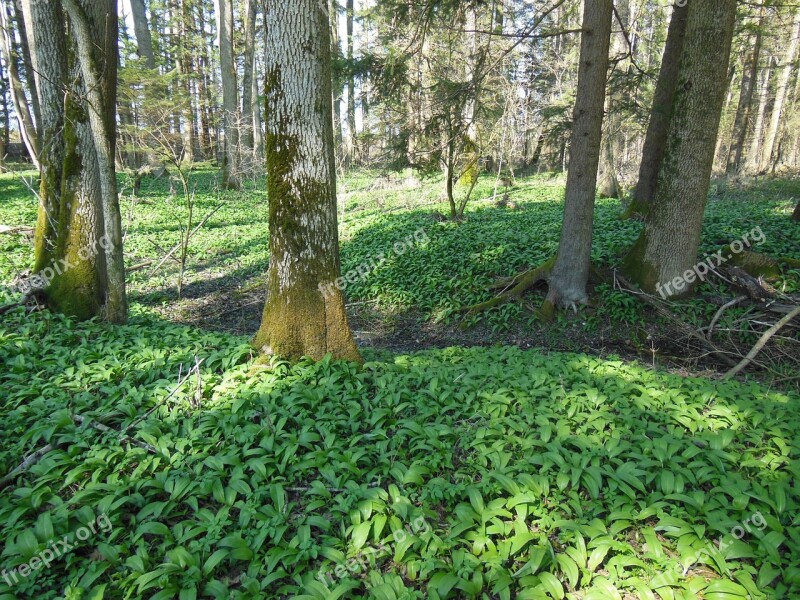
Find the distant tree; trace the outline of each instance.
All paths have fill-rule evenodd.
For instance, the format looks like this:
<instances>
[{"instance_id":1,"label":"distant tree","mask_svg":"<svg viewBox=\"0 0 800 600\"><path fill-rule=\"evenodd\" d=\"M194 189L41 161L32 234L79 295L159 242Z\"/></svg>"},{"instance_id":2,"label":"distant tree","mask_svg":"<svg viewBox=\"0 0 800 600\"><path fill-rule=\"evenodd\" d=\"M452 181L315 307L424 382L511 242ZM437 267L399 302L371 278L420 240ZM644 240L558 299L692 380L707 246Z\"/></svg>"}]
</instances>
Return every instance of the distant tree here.
<instances>
[{"instance_id":1,"label":"distant tree","mask_svg":"<svg viewBox=\"0 0 800 600\"><path fill-rule=\"evenodd\" d=\"M127 319L127 310L120 216L114 164L116 117L118 22L116 0L63 0L62 3L30 2L32 47L42 113L41 136L48 141L41 153L41 180L39 214L35 243L35 272L52 307L79 318L101 316L111 322L122 323Z\"/></svg>"},{"instance_id":2,"label":"distant tree","mask_svg":"<svg viewBox=\"0 0 800 600\"><path fill-rule=\"evenodd\" d=\"M548 281L550 285L545 307L572 306L588 302L586 287L590 271L594 205L601 148L601 142L613 7L613 0L585 0L576 102L573 115L573 126L562 232L556 261Z\"/></svg>"},{"instance_id":3,"label":"distant tree","mask_svg":"<svg viewBox=\"0 0 800 600\"><path fill-rule=\"evenodd\" d=\"M134 31L137 43L137 51L140 57L144 59L148 69L156 69L155 55L154 54L152 36L147 18L145 0L130 0L134 27Z\"/></svg>"},{"instance_id":4,"label":"distant tree","mask_svg":"<svg viewBox=\"0 0 800 600\"><path fill-rule=\"evenodd\" d=\"M666 150L660 169L655 197L649 211L644 229L625 260L625 269L632 279L648 292L664 290L667 297L687 295L694 287L694 277L685 277L696 263L722 108L726 92L726 83L736 10L736 0L690 0L687 27Z\"/></svg>"},{"instance_id":5,"label":"distant tree","mask_svg":"<svg viewBox=\"0 0 800 600\"><path fill-rule=\"evenodd\" d=\"M239 189L241 185L239 178L240 174L240 119L237 69L235 59L233 44L233 0L219 0L219 28L220 62L223 98L225 141L226 154L223 175L225 187L232 189Z\"/></svg>"},{"instance_id":6,"label":"distant tree","mask_svg":"<svg viewBox=\"0 0 800 600\"><path fill-rule=\"evenodd\" d=\"M318 0L267 0L267 60L266 69L267 127L266 144L268 179L270 251L267 299L260 328L252 343L265 353L295 358L306 356L319 360L329 353L335 358L361 360L348 324L342 291L334 284L340 276L340 268L336 202L336 178L331 93L331 46L327 11Z\"/></svg>"}]
</instances>

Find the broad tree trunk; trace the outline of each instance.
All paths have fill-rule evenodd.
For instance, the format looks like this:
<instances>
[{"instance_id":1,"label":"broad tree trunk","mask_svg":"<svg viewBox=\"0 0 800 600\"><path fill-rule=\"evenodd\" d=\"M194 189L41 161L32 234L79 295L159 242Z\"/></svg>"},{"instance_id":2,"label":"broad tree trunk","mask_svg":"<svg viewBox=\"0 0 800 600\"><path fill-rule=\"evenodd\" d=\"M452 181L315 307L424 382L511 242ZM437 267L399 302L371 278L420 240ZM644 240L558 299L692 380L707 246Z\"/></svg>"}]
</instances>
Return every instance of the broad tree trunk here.
<instances>
[{"instance_id":1,"label":"broad tree trunk","mask_svg":"<svg viewBox=\"0 0 800 600\"><path fill-rule=\"evenodd\" d=\"M688 3L681 6L675 5L669 27L663 56L644 144L638 179L631 204L626 212L627 215L646 214L654 198L659 171L666 147L667 137L679 72L679 64L685 38L688 10Z\"/></svg>"},{"instance_id":2,"label":"broad tree trunk","mask_svg":"<svg viewBox=\"0 0 800 600\"><path fill-rule=\"evenodd\" d=\"M588 302L586 287L590 271L594 205L601 147L613 4L612 0L585 0L576 101L574 112L570 160L566 189L564 216L558 253L550 279L546 305L574 306Z\"/></svg>"},{"instance_id":3,"label":"broad tree trunk","mask_svg":"<svg viewBox=\"0 0 800 600\"><path fill-rule=\"evenodd\" d=\"M116 323L125 323L127 313L120 218L113 153L115 148L118 24L115 0L64 0L61 4L42 2L31 3L31 26L35 65L39 74L42 114L42 134L49 142L42 152L40 203L35 243L35 273L45 285L45 292L51 307L81 319L99 316ZM68 12L72 39L68 39L64 9Z\"/></svg>"},{"instance_id":4,"label":"broad tree trunk","mask_svg":"<svg viewBox=\"0 0 800 600\"><path fill-rule=\"evenodd\" d=\"M269 204L270 257L267 300L261 326L252 343L265 353L294 358L306 356L319 360L329 353L336 359L361 360L348 324L342 291L334 284L340 276L336 199L336 178L331 96L331 62L328 18L318 0L268 0L266 85L267 103L267 133L266 140Z\"/></svg>"},{"instance_id":5,"label":"broad tree trunk","mask_svg":"<svg viewBox=\"0 0 800 600\"><path fill-rule=\"evenodd\" d=\"M625 260L625 271L647 292L659 292L666 298L686 295L693 290L695 279L690 273L696 262L704 213L714 158L715 147L726 90L725 85L736 11L736 0L692 0L690 4L684 48L680 63L680 72L666 148L660 171L655 198L650 208L644 229Z\"/></svg>"},{"instance_id":6,"label":"broad tree trunk","mask_svg":"<svg viewBox=\"0 0 800 600\"><path fill-rule=\"evenodd\" d=\"M240 179L240 168L239 101L237 75L233 46L233 7L232 0L219 0L219 20L220 62L223 93L224 125L226 156L223 173L223 185L230 189L237 189L241 188Z\"/></svg>"},{"instance_id":7,"label":"broad tree trunk","mask_svg":"<svg viewBox=\"0 0 800 600\"><path fill-rule=\"evenodd\" d=\"M795 70L794 66L800 46L800 9L795 9L796 11L790 39L784 58L777 84L775 100L772 111L769 125L764 142L761 158L761 166L760 171L766 171L772 163L773 154L776 149L776 143L785 101L791 78Z\"/></svg>"},{"instance_id":8,"label":"broad tree trunk","mask_svg":"<svg viewBox=\"0 0 800 600\"><path fill-rule=\"evenodd\" d=\"M758 73L758 67L762 42L762 33L761 29L763 18L758 21L757 30L752 37L752 45L744 65L739 100L731 138L731 144L727 162L726 172L730 175L735 174L740 168L752 105L754 91Z\"/></svg>"},{"instance_id":9,"label":"broad tree trunk","mask_svg":"<svg viewBox=\"0 0 800 600\"><path fill-rule=\"evenodd\" d=\"M130 0L135 35L137 42L137 51L139 56L145 59L145 63L148 69L155 69L156 65L153 47L152 35L150 29L146 14L145 0Z\"/></svg>"}]
</instances>

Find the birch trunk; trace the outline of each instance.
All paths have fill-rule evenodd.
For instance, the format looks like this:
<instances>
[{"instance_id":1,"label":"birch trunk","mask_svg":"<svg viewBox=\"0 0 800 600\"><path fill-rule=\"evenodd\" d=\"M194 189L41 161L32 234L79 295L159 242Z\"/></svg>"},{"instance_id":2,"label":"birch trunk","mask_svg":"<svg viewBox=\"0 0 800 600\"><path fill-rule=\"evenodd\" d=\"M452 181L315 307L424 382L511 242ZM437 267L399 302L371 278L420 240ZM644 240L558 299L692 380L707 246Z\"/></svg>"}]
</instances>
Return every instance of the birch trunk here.
<instances>
[{"instance_id":1,"label":"birch trunk","mask_svg":"<svg viewBox=\"0 0 800 600\"><path fill-rule=\"evenodd\" d=\"M586 303L588 299L586 289L590 270L594 206L601 147L613 6L612 0L586 0L584 8L576 102L574 110L570 159L565 198L564 216L558 253L549 282L549 291L545 306L573 306Z\"/></svg>"},{"instance_id":2,"label":"birch trunk","mask_svg":"<svg viewBox=\"0 0 800 600\"><path fill-rule=\"evenodd\" d=\"M268 293L261 326L253 342L262 352L296 359L304 355L320 361L329 352L336 359L361 360L348 325L342 291L335 286L340 270L336 202L336 175L333 143L330 40L328 16L318 0L267 0L267 62L266 66L267 126L266 142L269 202L270 260L268 276Z\"/></svg>"},{"instance_id":3,"label":"birch trunk","mask_svg":"<svg viewBox=\"0 0 800 600\"><path fill-rule=\"evenodd\" d=\"M679 69L680 73L665 153L660 170L656 193L642 233L626 258L624 268L633 280L648 292L660 292L665 298L689 295L697 282L690 272L696 264L704 213L713 165L715 148L726 90L726 81L736 9L736 0L691 0L689 10L685 42Z\"/></svg>"}]
</instances>

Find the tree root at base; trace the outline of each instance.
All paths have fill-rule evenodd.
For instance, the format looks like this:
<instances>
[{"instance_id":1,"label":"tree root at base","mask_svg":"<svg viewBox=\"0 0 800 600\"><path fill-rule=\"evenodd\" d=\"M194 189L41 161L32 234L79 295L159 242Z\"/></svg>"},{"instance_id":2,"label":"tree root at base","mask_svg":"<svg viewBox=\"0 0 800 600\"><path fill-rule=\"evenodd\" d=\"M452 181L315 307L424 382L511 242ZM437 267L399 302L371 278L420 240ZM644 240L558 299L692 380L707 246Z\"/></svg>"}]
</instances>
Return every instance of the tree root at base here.
<instances>
[{"instance_id":1,"label":"tree root at base","mask_svg":"<svg viewBox=\"0 0 800 600\"><path fill-rule=\"evenodd\" d=\"M554 256L537 267L528 270L511 277L504 278L491 285L489 289L502 289L503 291L493 298L484 302L462 308L458 311L470 316L507 303L518 300L530 289L542 281L546 281L554 266L556 257Z\"/></svg>"}]
</instances>

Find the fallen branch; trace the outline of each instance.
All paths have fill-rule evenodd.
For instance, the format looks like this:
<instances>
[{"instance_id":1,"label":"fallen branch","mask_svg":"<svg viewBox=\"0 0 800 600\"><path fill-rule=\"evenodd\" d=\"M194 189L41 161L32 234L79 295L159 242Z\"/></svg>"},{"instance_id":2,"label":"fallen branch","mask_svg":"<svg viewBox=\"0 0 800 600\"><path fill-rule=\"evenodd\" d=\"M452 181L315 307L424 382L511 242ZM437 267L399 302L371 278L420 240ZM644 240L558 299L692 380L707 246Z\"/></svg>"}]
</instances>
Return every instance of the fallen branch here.
<instances>
[{"instance_id":1,"label":"fallen branch","mask_svg":"<svg viewBox=\"0 0 800 600\"><path fill-rule=\"evenodd\" d=\"M0 490L4 489L11 483L21 474L26 471L32 466L37 463L47 454L54 449L54 445L48 444L48 445L37 451L25 457L21 464L16 467L13 471L0 480Z\"/></svg>"},{"instance_id":2,"label":"fallen branch","mask_svg":"<svg viewBox=\"0 0 800 600\"><path fill-rule=\"evenodd\" d=\"M763 334L756 344L750 351L745 358L726 373L723 378L726 379L730 378L737 374L753 361L755 357L775 334L797 316L800 315L800 305L790 312Z\"/></svg>"},{"instance_id":3,"label":"fallen branch","mask_svg":"<svg viewBox=\"0 0 800 600\"><path fill-rule=\"evenodd\" d=\"M82 425L86 425L104 433L112 433L122 441L129 442L154 454L158 454L158 451L152 446L144 442L137 440L115 430L103 424L79 415L74 415L73 420L77 424Z\"/></svg>"},{"instance_id":4,"label":"fallen branch","mask_svg":"<svg viewBox=\"0 0 800 600\"><path fill-rule=\"evenodd\" d=\"M738 297L728 302L721 307L714 316L709 326L706 338L710 340L713 334L714 328L724 312L728 309L736 306L748 298L745 296L738 296Z\"/></svg>"},{"instance_id":5,"label":"fallen branch","mask_svg":"<svg viewBox=\"0 0 800 600\"><path fill-rule=\"evenodd\" d=\"M30 300L33 295L33 292L28 292L17 302L16 302L0 307L0 316L1 316L10 311L21 306L24 306Z\"/></svg>"},{"instance_id":6,"label":"fallen branch","mask_svg":"<svg viewBox=\"0 0 800 600\"><path fill-rule=\"evenodd\" d=\"M151 266L155 261L153 260L150 260L143 262L126 269L126 273L130 274Z\"/></svg>"},{"instance_id":7,"label":"fallen branch","mask_svg":"<svg viewBox=\"0 0 800 600\"><path fill-rule=\"evenodd\" d=\"M683 333L689 337L697 340L712 353L716 355L727 364L730 366L736 366L735 361L729 357L727 352L719 348L709 340L694 329L682 321L663 306L658 300L646 293L636 288L621 275L615 271L614 275L615 283L615 287L632 294L638 297L651 306L661 315L669 320Z\"/></svg>"},{"instance_id":8,"label":"fallen branch","mask_svg":"<svg viewBox=\"0 0 800 600\"><path fill-rule=\"evenodd\" d=\"M34 228L26 226L12 226L0 225L0 234L15 235L21 235L32 236L34 233Z\"/></svg>"}]
</instances>

